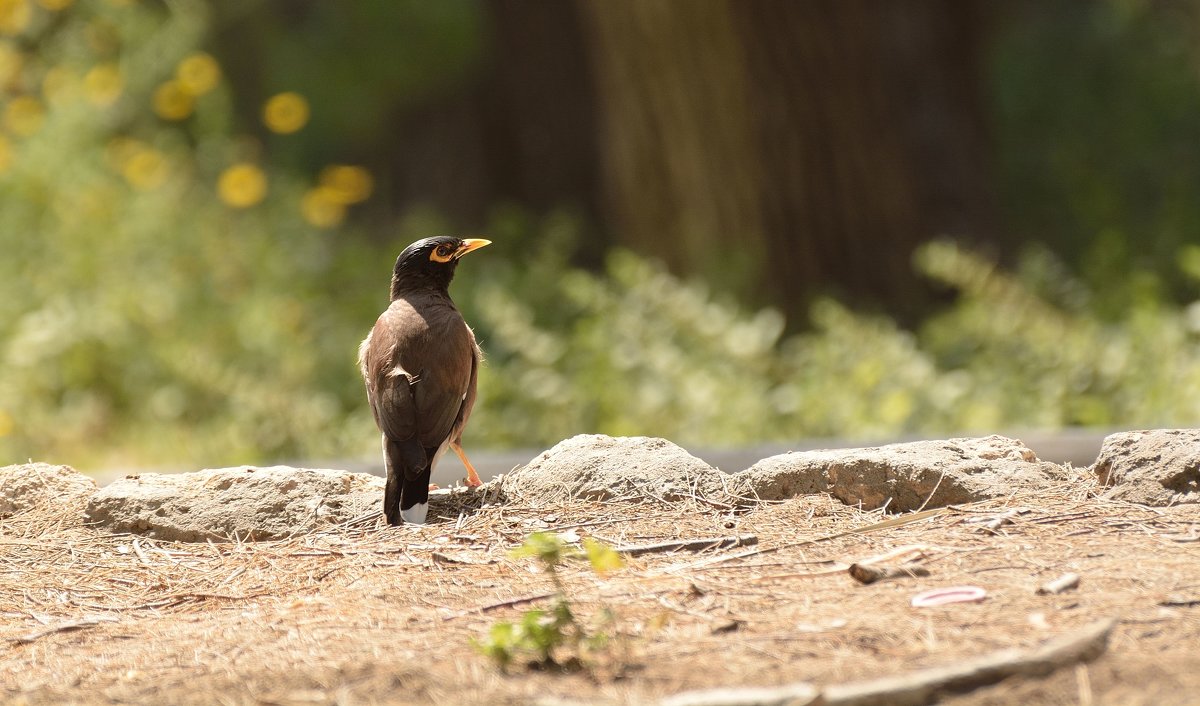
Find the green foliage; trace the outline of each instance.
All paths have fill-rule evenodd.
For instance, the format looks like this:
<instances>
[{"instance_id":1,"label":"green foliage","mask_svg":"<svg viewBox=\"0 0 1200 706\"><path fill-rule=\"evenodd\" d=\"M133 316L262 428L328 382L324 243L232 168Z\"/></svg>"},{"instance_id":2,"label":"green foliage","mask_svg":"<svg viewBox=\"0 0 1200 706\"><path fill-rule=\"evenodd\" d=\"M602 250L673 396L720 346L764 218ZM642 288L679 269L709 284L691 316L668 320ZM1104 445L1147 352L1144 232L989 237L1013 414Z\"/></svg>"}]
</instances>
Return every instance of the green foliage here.
<instances>
[{"instance_id":1,"label":"green foliage","mask_svg":"<svg viewBox=\"0 0 1200 706\"><path fill-rule=\"evenodd\" d=\"M624 562L614 550L589 537L584 543L584 552L580 551L555 534L539 532L528 536L523 544L510 553L515 558L537 557L555 585L555 598L550 610L536 609L524 612L518 622L501 621L492 625L485 639L471 641L472 647L505 670L519 657L530 658L534 665L544 667L582 665L584 656L606 647L609 639L603 629L615 622L612 612L606 608L600 612L600 628L590 630L577 619L558 573L559 569L568 558L587 558L594 571L602 573L622 567ZM561 653L568 650L571 657L564 659Z\"/></svg>"},{"instance_id":2,"label":"green foliage","mask_svg":"<svg viewBox=\"0 0 1200 706\"><path fill-rule=\"evenodd\" d=\"M1141 295L1131 297L1118 319L1090 307L1091 292L1079 282L1070 279L1046 252L1030 252L1022 271L1015 276L998 270L992 264L950 243L933 243L924 249L917 261L926 274L956 288L962 295L955 307L927 321L921 332L921 340L940 368L958 376L963 386L953 419L964 420L977 429L1010 427L1053 428L1071 425L1146 426L1193 425L1200 419L1200 353L1195 305L1182 310L1162 300L1156 278L1142 271L1132 281L1141 283ZM1039 272L1058 271L1050 289L1038 291Z\"/></svg>"},{"instance_id":3,"label":"green foliage","mask_svg":"<svg viewBox=\"0 0 1200 706\"><path fill-rule=\"evenodd\" d=\"M1141 270L1156 271L1154 281L1177 299L1188 296L1191 283L1172 267L1178 249L1194 238L1200 218L1200 169L1200 134L1194 129L1200 105L1196 32L1200 18L1196 4L1111 0L1085 3L1059 2L1039 3L996 15L999 21L987 60L999 195L1007 231L1048 244L1088 282L1096 299L1093 305L1103 316L1121 317Z\"/></svg>"},{"instance_id":4,"label":"green foliage","mask_svg":"<svg viewBox=\"0 0 1200 706\"><path fill-rule=\"evenodd\" d=\"M463 80L478 52L479 14L473 3L364 2L344 12L317 5L298 14L302 27L266 27L262 59L278 82L254 96L220 78L256 56L233 53L229 71L203 52L215 21L240 27L233 7L194 0L148 3L95 0L36 4L23 0L0 23L0 408L0 460L49 459L85 466L247 463L278 459L376 456L376 435L353 360L355 348L383 306L393 257L410 240L451 229L440 215L416 209L372 239L344 217L353 200L333 201L318 162L372 133L393 106ZM916 258L921 272L955 292L955 301L912 331L825 299L812 306L807 330L787 335L782 315L770 309L750 311L627 251L610 252L599 272L575 266L576 253L597 251L568 212L536 218L499 206L486 233L496 244L465 262L453 290L489 357L467 442L481 446L541 446L583 432L664 436L695 448L825 436L870 438L1034 427L1188 425L1200 424L1200 305L1177 306L1200 293L1200 247L1189 241L1200 216L1199 142L1192 125L1200 100L1193 70L1178 58L1194 52L1190 25L1146 2L1047 5L1027 32L1005 32L993 62L1002 194L1016 229L1057 242L1055 249L1028 247L1012 272L949 243L933 243ZM260 119L264 100L285 88L309 96L314 132L280 133ZM358 37L390 32L397 11L411 18L402 31L430 41L387 46L368 40L330 62L308 50L312 37ZM399 87L390 99L358 87L337 95L365 65L381 65L373 80ZM175 94L185 65L196 59L216 73L210 85ZM1063 85L1041 80L1045 65L1058 66ZM433 55L447 58L439 73L425 70Z\"/></svg>"},{"instance_id":5,"label":"green foliage","mask_svg":"<svg viewBox=\"0 0 1200 706\"><path fill-rule=\"evenodd\" d=\"M623 568L624 562L619 553L607 545L591 537L583 538L582 543L585 554L592 569L598 574L602 575Z\"/></svg>"},{"instance_id":6,"label":"green foliage","mask_svg":"<svg viewBox=\"0 0 1200 706\"><path fill-rule=\"evenodd\" d=\"M557 534L542 532L536 532L529 535L523 544L510 552L512 558L537 558L552 575L557 576L553 573L566 559L577 555L577 551L571 545L566 543Z\"/></svg>"},{"instance_id":7,"label":"green foliage","mask_svg":"<svg viewBox=\"0 0 1200 706\"><path fill-rule=\"evenodd\" d=\"M395 245L375 246L349 228L338 228L347 207L370 194L370 176L351 168L353 193L326 185L324 171L308 173L285 166L294 136L280 133L278 120L258 124L266 93L239 104L216 59L199 50L209 32L211 5L200 0L176 0L167 4L95 0L37 5L23 0L8 8L0 39L0 235L0 450L1 459L55 458L82 465L215 463L360 454L372 435L353 361L355 347L381 307ZM411 230L401 223L397 240L427 235L428 222L415 218Z\"/></svg>"},{"instance_id":8,"label":"green foliage","mask_svg":"<svg viewBox=\"0 0 1200 706\"><path fill-rule=\"evenodd\" d=\"M774 311L747 312L626 252L613 252L602 275L571 269L550 238L543 250L535 244L520 244L527 268L485 273L467 292L477 329L492 359L482 379L485 404L478 413L474 434L493 444L552 443L570 434L593 431L664 436L686 445L731 444L825 436L881 438L904 435L1096 425L1176 425L1200 422L1200 355L1195 348L1197 313L1169 304L1159 279L1144 270L1125 280L1126 306L1119 314L1045 248L1028 248L1016 272L1006 272L982 257L949 242L933 242L919 252L915 264L925 276L956 292L955 302L910 332L885 317L856 313L832 300L817 301L810 312L811 329L785 338L782 319ZM1185 248L1180 259L1184 276L1200 268Z\"/></svg>"}]
</instances>

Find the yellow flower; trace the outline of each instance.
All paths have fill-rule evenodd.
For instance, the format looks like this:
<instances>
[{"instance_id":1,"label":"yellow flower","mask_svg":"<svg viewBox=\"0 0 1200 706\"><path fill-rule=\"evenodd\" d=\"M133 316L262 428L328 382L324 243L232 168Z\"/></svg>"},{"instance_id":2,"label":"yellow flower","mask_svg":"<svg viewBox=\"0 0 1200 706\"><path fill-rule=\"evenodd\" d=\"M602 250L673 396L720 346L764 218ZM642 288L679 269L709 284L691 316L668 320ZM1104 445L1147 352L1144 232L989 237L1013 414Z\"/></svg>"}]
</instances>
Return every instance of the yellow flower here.
<instances>
[{"instance_id":1,"label":"yellow flower","mask_svg":"<svg viewBox=\"0 0 1200 706\"><path fill-rule=\"evenodd\" d=\"M247 163L240 163L227 168L219 177L217 187L219 197L224 203L237 208L246 208L259 203L264 199L267 191L267 178L263 171L255 165Z\"/></svg>"},{"instance_id":2,"label":"yellow flower","mask_svg":"<svg viewBox=\"0 0 1200 706\"><path fill-rule=\"evenodd\" d=\"M46 71L42 81L42 92L48 103L60 104L76 96L78 89L78 77L69 69L62 67L52 67Z\"/></svg>"},{"instance_id":3,"label":"yellow flower","mask_svg":"<svg viewBox=\"0 0 1200 706\"><path fill-rule=\"evenodd\" d=\"M164 155L157 150L150 148L144 148L136 151L126 160L122 170L122 174L129 184L138 190L151 190L160 186L164 183L169 175L169 165Z\"/></svg>"},{"instance_id":4,"label":"yellow flower","mask_svg":"<svg viewBox=\"0 0 1200 706\"><path fill-rule=\"evenodd\" d=\"M15 426L13 417L6 410L0 410L0 437L4 437L10 435L13 431Z\"/></svg>"},{"instance_id":5,"label":"yellow flower","mask_svg":"<svg viewBox=\"0 0 1200 706\"><path fill-rule=\"evenodd\" d=\"M362 202L370 196L373 190L373 180L370 173L362 167L347 165L331 165L322 170L319 176L319 184L329 192L328 196L336 202L345 205Z\"/></svg>"},{"instance_id":6,"label":"yellow flower","mask_svg":"<svg viewBox=\"0 0 1200 706\"><path fill-rule=\"evenodd\" d=\"M271 131L281 134L288 134L296 132L305 126L308 121L310 113L308 102L304 97L294 92L285 92L276 95L269 99L264 106L263 113L263 120L265 124Z\"/></svg>"},{"instance_id":7,"label":"yellow flower","mask_svg":"<svg viewBox=\"0 0 1200 706\"><path fill-rule=\"evenodd\" d=\"M345 212L345 207L327 187L319 186L307 191L303 196L300 203L301 213L305 220L314 226L322 228L329 228L337 226L344 220Z\"/></svg>"},{"instance_id":8,"label":"yellow flower","mask_svg":"<svg viewBox=\"0 0 1200 706\"><path fill-rule=\"evenodd\" d=\"M176 69L176 79L181 88L193 96L200 96L214 89L220 80L221 76L220 66L212 56L203 52L196 52L183 59Z\"/></svg>"},{"instance_id":9,"label":"yellow flower","mask_svg":"<svg viewBox=\"0 0 1200 706\"><path fill-rule=\"evenodd\" d=\"M38 4L47 10L54 12L63 10L69 7L73 4L73 0L38 0Z\"/></svg>"},{"instance_id":10,"label":"yellow flower","mask_svg":"<svg viewBox=\"0 0 1200 706\"><path fill-rule=\"evenodd\" d=\"M0 135L0 173L4 173L8 171L12 164L13 158L13 149L10 141L2 135Z\"/></svg>"},{"instance_id":11,"label":"yellow flower","mask_svg":"<svg viewBox=\"0 0 1200 706\"><path fill-rule=\"evenodd\" d=\"M12 133L22 137L28 137L34 134L40 129L45 116L45 111L40 101L31 96L20 96L10 101L4 111L4 125Z\"/></svg>"},{"instance_id":12,"label":"yellow flower","mask_svg":"<svg viewBox=\"0 0 1200 706\"><path fill-rule=\"evenodd\" d=\"M170 80L158 86L153 95L153 107L156 114L163 119L177 121L185 119L193 112L194 104L193 94L188 91L179 80Z\"/></svg>"},{"instance_id":13,"label":"yellow flower","mask_svg":"<svg viewBox=\"0 0 1200 706\"><path fill-rule=\"evenodd\" d=\"M8 41L0 41L0 88L8 88L14 86L19 79L24 62L24 56Z\"/></svg>"},{"instance_id":14,"label":"yellow flower","mask_svg":"<svg viewBox=\"0 0 1200 706\"><path fill-rule=\"evenodd\" d=\"M21 33L29 24L33 12L27 0L0 0L0 33L12 35Z\"/></svg>"},{"instance_id":15,"label":"yellow flower","mask_svg":"<svg viewBox=\"0 0 1200 706\"><path fill-rule=\"evenodd\" d=\"M111 105L120 97L124 86L122 74L115 63L104 63L96 66L89 70L84 78L84 87L88 100L97 107L106 107Z\"/></svg>"}]
</instances>

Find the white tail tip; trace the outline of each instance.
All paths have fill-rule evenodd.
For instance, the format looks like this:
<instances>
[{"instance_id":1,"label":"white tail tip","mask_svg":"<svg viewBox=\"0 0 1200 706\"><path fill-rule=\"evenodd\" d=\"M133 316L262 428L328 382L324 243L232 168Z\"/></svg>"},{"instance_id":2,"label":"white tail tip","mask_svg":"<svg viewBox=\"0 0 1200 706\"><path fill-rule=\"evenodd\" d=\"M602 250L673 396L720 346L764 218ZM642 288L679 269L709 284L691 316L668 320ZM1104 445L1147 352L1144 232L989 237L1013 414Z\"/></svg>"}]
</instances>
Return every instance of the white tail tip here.
<instances>
[{"instance_id":1,"label":"white tail tip","mask_svg":"<svg viewBox=\"0 0 1200 706\"><path fill-rule=\"evenodd\" d=\"M418 503L407 509L401 509L401 515L405 523L422 525L425 524L428 507L428 503Z\"/></svg>"}]
</instances>

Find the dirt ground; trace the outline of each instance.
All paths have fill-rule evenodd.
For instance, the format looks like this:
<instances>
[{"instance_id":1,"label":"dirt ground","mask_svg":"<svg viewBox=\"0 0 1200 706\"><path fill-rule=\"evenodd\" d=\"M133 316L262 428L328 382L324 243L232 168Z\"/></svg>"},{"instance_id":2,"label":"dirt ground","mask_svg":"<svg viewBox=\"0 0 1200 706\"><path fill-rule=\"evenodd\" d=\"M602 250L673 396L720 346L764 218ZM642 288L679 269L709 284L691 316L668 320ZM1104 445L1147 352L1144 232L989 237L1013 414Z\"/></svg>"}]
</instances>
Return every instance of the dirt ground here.
<instances>
[{"instance_id":1,"label":"dirt ground","mask_svg":"<svg viewBox=\"0 0 1200 706\"><path fill-rule=\"evenodd\" d=\"M34 511L0 521L0 691L5 703L323 704L422 703L473 704L580 703L642 704L684 690L715 686L776 685L799 681L829 685L951 664L1006 647L1030 648L1103 617L1119 618L1105 654L1090 664L1066 667L1045 678L1015 678L943 700L948 704L1200 704L1200 507L1149 508L1090 497L1092 489L1077 486L1050 493L978 503L879 527L894 516L847 507L826 496L808 496L740 512L700 502L665 505L654 502L574 503L538 508L507 505L459 509L422 527L385 528L374 518L330 532L271 542L185 544L103 534L79 525L78 512ZM552 585L533 558L513 559L508 552L534 530L563 532L623 546L702 537L755 535L754 546L642 554L602 577L580 562L563 571L569 599L585 621L607 608L615 613L612 642L577 671L533 670L519 664L504 673L469 646L493 624L547 603ZM846 564L907 547L930 574L859 585L844 571ZM921 590L964 583L987 590L983 602L914 609L910 599ZM1079 588L1055 595L1036 595L1035 588L1067 571L1081 575ZM1011 521L990 532L986 520L1006 513Z\"/></svg>"}]
</instances>

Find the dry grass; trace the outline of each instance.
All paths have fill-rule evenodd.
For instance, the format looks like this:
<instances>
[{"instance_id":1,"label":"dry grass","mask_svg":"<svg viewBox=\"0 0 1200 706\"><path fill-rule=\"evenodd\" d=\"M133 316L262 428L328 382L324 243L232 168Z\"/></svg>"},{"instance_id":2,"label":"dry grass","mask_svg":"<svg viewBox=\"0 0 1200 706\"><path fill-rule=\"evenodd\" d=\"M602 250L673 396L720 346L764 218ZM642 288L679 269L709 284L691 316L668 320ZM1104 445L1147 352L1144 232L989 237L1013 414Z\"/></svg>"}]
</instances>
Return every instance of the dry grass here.
<instances>
[{"instance_id":1,"label":"dry grass","mask_svg":"<svg viewBox=\"0 0 1200 706\"><path fill-rule=\"evenodd\" d=\"M1089 487L1073 486L920 515L915 521L876 526L889 516L844 506L826 496L811 496L735 513L704 502L559 503L552 507L465 506L423 527L384 528L374 516L331 531L272 542L185 544L102 534L78 524L79 510L35 511L4 520L0 534L0 695L14 703L216 703L220 704L646 702L680 690L722 685L770 685L802 680L829 684L944 664L1010 646L1030 646L1104 616L1121 618L1108 653L1095 663L1039 680L1014 680L950 700L953 704L1031 703L1200 704L1200 563L1200 511L1195 506L1155 509L1093 498ZM757 546L695 552L655 553L630 558L626 568L601 579L581 564L562 573L572 600L585 618L607 605L617 613L618 640L590 669L567 674L522 670L503 675L467 645L498 619L514 619L551 588L532 560L510 560L507 552L534 530L571 531L619 546L708 536L757 535ZM908 547L931 575L858 586L843 570L848 563ZM909 606L912 595L927 588L971 583L988 589L987 601L921 610ZM1069 570L1083 576L1079 589L1056 595L1035 595L1036 587ZM991 532L979 521L1007 512L1012 521Z\"/></svg>"}]
</instances>

